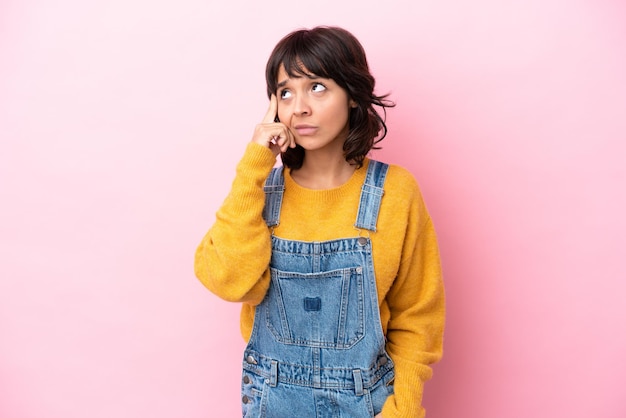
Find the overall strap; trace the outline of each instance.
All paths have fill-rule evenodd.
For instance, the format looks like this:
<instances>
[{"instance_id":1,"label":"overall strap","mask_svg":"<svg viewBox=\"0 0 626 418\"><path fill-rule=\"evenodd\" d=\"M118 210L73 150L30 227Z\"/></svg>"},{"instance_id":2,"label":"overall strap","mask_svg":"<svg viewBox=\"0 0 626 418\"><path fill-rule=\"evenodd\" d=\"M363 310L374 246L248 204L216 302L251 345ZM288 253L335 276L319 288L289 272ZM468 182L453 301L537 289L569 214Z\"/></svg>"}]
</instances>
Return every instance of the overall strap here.
<instances>
[{"instance_id":1,"label":"overall strap","mask_svg":"<svg viewBox=\"0 0 626 418\"><path fill-rule=\"evenodd\" d=\"M273 168L264 185L265 199L265 205L263 211L263 217L269 228L279 225L280 212L284 188L283 167L277 167Z\"/></svg>"},{"instance_id":2,"label":"overall strap","mask_svg":"<svg viewBox=\"0 0 626 418\"><path fill-rule=\"evenodd\" d=\"M367 171L366 178L362 187L357 217L355 227L359 229L365 229L374 232L376 231L376 225L382 197L384 193L383 187L389 166L387 164L370 159Z\"/></svg>"}]
</instances>

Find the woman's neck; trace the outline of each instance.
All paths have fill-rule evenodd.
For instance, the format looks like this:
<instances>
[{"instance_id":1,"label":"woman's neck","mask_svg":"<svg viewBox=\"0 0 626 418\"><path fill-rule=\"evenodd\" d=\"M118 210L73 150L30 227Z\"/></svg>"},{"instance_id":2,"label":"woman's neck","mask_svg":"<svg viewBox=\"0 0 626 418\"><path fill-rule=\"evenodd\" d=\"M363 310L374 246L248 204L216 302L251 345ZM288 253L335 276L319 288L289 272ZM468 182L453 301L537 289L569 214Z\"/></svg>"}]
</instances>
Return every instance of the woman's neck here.
<instances>
[{"instance_id":1,"label":"woman's neck","mask_svg":"<svg viewBox=\"0 0 626 418\"><path fill-rule=\"evenodd\" d=\"M346 183L355 171L356 167L347 162L343 154L339 155L330 155L323 153L306 153L301 168L291 171L291 176L295 182L301 186L306 188L319 190L336 188Z\"/></svg>"}]
</instances>

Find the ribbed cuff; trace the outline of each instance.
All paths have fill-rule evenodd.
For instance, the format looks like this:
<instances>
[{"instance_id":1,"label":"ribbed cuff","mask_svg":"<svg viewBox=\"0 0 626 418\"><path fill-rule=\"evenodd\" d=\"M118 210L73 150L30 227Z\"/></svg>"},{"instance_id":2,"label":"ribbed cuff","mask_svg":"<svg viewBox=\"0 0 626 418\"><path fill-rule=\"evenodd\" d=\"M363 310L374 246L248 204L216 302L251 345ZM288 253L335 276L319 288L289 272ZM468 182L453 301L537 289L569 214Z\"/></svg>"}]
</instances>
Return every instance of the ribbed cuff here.
<instances>
[{"instance_id":1,"label":"ribbed cuff","mask_svg":"<svg viewBox=\"0 0 626 418\"><path fill-rule=\"evenodd\" d=\"M423 418L425 415L425 410L422 406L422 400L424 384L432 375L432 369L425 365L394 358L396 376L394 384L394 394L387 399L382 412L384 418Z\"/></svg>"},{"instance_id":2,"label":"ribbed cuff","mask_svg":"<svg viewBox=\"0 0 626 418\"><path fill-rule=\"evenodd\" d=\"M250 142L247 146L243 156L238 165L238 168L249 169L253 169L257 168L262 169L266 176L276 163L276 158L269 148L256 143Z\"/></svg>"}]
</instances>

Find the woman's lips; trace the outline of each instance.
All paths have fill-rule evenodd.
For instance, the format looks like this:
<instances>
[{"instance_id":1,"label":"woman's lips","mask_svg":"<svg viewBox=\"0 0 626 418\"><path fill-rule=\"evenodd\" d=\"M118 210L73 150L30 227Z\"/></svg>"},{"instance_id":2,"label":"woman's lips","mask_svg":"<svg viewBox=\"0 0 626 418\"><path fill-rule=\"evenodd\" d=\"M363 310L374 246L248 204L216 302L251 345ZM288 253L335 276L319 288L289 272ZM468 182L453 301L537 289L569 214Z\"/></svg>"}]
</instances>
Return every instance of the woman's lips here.
<instances>
[{"instance_id":1,"label":"woman's lips","mask_svg":"<svg viewBox=\"0 0 626 418\"><path fill-rule=\"evenodd\" d=\"M298 134L302 136L313 135L317 130L317 128L313 126L309 125L296 125L294 129L295 129Z\"/></svg>"}]
</instances>

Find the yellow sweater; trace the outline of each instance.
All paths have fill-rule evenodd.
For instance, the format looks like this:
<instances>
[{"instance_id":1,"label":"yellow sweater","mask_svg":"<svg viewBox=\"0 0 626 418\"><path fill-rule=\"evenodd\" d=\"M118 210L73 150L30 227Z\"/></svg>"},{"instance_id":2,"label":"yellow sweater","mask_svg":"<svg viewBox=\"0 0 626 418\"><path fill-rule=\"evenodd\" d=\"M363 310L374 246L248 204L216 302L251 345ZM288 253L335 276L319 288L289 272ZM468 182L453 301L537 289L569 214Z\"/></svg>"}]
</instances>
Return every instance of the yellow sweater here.
<instances>
[{"instance_id":1,"label":"yellow sweater","mask_svg":"<svg viewBox=\"0 0 626 418\"><path fill-rule=\"evenodd\" d=\"M415 179L408 171L392 164L387 174L376 233L370 233L382 326L387 340L386 347L395 364L394 396L389 397L383 408L384 418L404 417L409 418L423 417L425 412L421 404L424 382L432 376L431 364L439 360L442 354L442 342L445 314L444 293L436 234ZM265 198L263 187L265 180L275 163L275 158L269 149L251 142L238 166L232 189L216 215L216 221L200 243L195 256L195 274L208 289L225 300L243 302L241 314L241 331L245 341L249 339L252 330L255 306L261 302L268 288L270 280L268 267L271 255L271 233L262 217ZM357 236L359 232L354 227L361 189L369 160L342 186L327 190L310 190L297 185L285 169L285 189L279 224L273 233L280 238L304 241L322 241Z\"/></svg>"}]
</instances>

